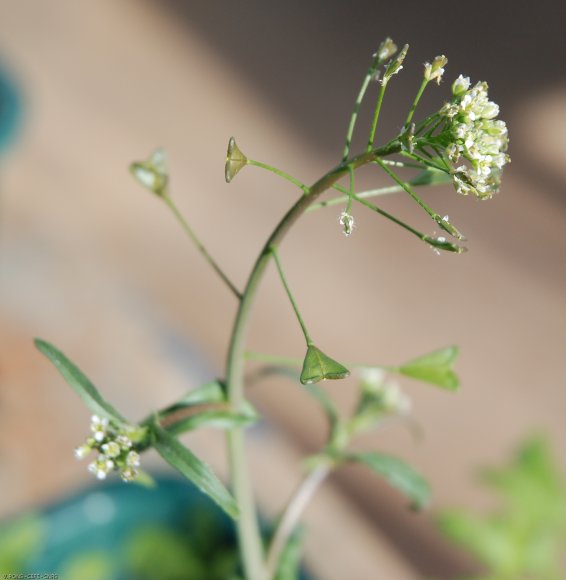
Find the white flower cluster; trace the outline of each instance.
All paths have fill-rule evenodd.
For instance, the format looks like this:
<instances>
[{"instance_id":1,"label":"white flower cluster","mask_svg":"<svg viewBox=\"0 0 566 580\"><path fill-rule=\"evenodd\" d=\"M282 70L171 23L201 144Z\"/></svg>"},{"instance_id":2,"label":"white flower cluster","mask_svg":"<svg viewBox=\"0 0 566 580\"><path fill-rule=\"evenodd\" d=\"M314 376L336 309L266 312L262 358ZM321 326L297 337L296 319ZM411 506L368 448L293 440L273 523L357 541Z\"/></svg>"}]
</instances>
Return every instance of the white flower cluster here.
<instances>
[{"instance_id":1,"label":"white flower cluster","mask_svg":"<svg viewBox=\"0 0 566 580\"><path fill-rule=\"evenodd\" d=\"M364 390L379 398L381 406L385 412L397 415L406 415L410 413L412 404L410 398L404 393L396 382L387 379L386 373L382 369L370 367L360 369L360 375L362 386Z\"/></svg>"},{"instance_id":2,"label":"white flower cluster","mask_svg":"<svg viewBox=\"0 0 566 580\"><path fill-rule=\"evenodd\" d=\"M91 419L91 430L92 434L83 445L75 449L75 456L81 460L94 450L99 452L98 458L88 465L88 470L101 480L105 479L110 471L116 470L124 482L133 481L138 475L138 468L140 464L140 456L133 448L133 443L129 436L130 432L129 428L117 427L105 418L93 415Z\"/></svg>"},{"instance_id":3,"label":"white flower cluster","mask_svg":"<svg viewBox=\"0 0 566 580\"><path fill-rule=\"evenodd\" d=\"M499 113L499 106L488 98L488 87L486 82L479 82L470 89L470 78L460 75L453 84L452 89L454 97L452 101L444 105L440 112L448 121L448 129L450 141L445 150L446 156L452 163L457 164L463 159L468 161L469 165L464 164L454 167L452 171L453 182L458 193L466 195L471 193L482 199L490 198L499 190L502 168L511 160L506 153L509 141L507 128L504 121L495 119Z\"/></svg>"}]
</instances>

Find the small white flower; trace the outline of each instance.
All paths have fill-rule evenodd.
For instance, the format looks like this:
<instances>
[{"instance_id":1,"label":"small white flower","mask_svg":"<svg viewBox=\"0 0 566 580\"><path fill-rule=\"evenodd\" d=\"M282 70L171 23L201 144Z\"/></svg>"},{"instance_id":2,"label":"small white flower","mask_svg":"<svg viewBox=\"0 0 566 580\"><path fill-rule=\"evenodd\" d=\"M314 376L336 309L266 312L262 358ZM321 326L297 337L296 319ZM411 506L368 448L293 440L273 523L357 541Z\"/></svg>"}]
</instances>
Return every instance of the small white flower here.
<instances>
[{"instance_id":1,"label":"small white flower","mask_svg":"<svg viewBox=\"0 0 566 580\"><path fill-rule=\"evenodd\" d=\"M122 434L116 437L116 443L118 443L122 450L129 450L132 446L132 441L125 435Z\"/></svg>"},{"instance_id":2,"label":"small white flower","mask_svg":"<svg viewBox=\"0 0 566 580\"><path fill-rule=\"evenodd\" d=\"M116 441L111 441L106 443L101 446L101 449L107 457L114 458L118 457L120 455L121 451L120 445Z\"/></svg>"},{"instance_id":3,"label":"small white flower","mask_svg":"<svg viewBox=\"0 0 566 580\"><path fill-rule=\"evenodd\" d=\"M81 459L85 458L92 450L91 446L87 444L84 444L84 445L77 447L74 452L75 453L75 457L80 460Z\"/></svg>"},{"instance_id":4,"label":"small white flower","mask_svg":"<svg viewBox=\"0 0 566 580\"><path fill-rule=\"evenodd\" d=\"M108 473L114 468L114 462L103 454L100 454L96 460L89 464L88 469L92 473L99 479L102 480L106 478Z\"/></svg>"},{"instance_id":5,"label":"small white flower","mask_svg":"<svg viewBox=\"0 0 566 580\"><path fill-rule=\"evenodd\" d=\"M91 418L91 430L93 434L93 438L98 442L101 442L105 439L108 426L108 419L94 415Z\"/></svg>"},{"instance_id":6,"label":"small white flower","mask_svg":"<svg viewBox=\"0 0 566 580\"><path fill-rule=\"evenodd\" d=\"M360 378L363 389L370 392L375 393L380 391L386 376L385 370L375 367L364 367L359 369Z\"/></svg>"},{"instance_id":7,"label":"small white flower","mask_svg":"<svg viewBox=\"0 0 566 580\"><path fill-rule=\"evenodd\" d=\"M470 77L464 77L461 73L458 78L454 82L452 86L452 92L454 96L460 96L466 92L469 88L470 84Z\"/></svg>"},{"instance_id":8,"label":"small white flower","mask_svg":"<svg viewBox=\"0 0 566 580\"><path fill-rule=\"evenodd\" d=\"M341 213L339 219L339 223L343 228L343 232L346 237L348 237L352 234L355 224L354 217L350 214L345 211Z\"/></svg>"},{"instance_id":9,"label":"small white flower","mask_svg":"<svg viewBox=\"0 0 566 580\"><path fill-rule=\"evenodd\" d=\"M138 467L140 464L140 455L135 451L130 451L127 456L126 459L126 464L130 467Z\"/></svg>"},{"instance_id":10,"label":"small white flower","mask_svg":"<svg viewBox=\"0 0 566 580\"><path fill-rule=\"evenodd\" d=\"M134 480L138 475L138 471L135 469L130 467L126 467L120 471L120 475L121 479L125 482L130 482Z\"/></svg>"}]
</instances>

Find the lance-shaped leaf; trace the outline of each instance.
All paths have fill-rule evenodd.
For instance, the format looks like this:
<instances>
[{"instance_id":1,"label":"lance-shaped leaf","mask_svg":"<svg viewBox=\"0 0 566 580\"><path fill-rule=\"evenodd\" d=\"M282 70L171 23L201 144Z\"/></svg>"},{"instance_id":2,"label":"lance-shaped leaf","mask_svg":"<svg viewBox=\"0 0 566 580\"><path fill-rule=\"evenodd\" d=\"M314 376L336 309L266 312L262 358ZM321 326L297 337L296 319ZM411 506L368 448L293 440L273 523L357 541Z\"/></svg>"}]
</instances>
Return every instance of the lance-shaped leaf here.
<instances>
[{"instance_id":1,"label":"lance-shaped leaf","mask_svg":"<svg viewBox=\"0 0 566 580\"><path fill-rule=\"evenodd\" d=\"M201 408L195 407L193 414L176 421L166 428L169 433L177 435L202 427L212 427L222 429L231 429L237 427L246 427L258 421L258 415L250 404L246 402L243 412L237 413L227 408L217 407Z\"/></svg>"},{"instance_id":2,"label":"lance-shaped leaf","mask_svg":"<svg viewBox=\"0 0 566 580\"><path fill-rule=\"evenodd\" d=\"M343 379L349 376L350 372L346 367L329 357L314 345L309 345L304 361L302 371L300 377L301 384L310 384L325 380Z\"/></svg>"},{"instance_id":3,"label":"lance-shaped leaf","mask_svg":"<svg viewBox=\"0 0 566 580\"><path fill-rule=\"evenodd\" d=\"M394 457L376 452L359 452L346 454L345 459L351 461L364 464L377 474L382 476L394 487L400 491L410 499L413 506L417 509L424 507L429 501L430 493L430 489L428 484L424 478L412 468L402 461Z\"/></svg>"},{"instance_id":4,"label":"lance-shaped leaf","mask_svg":"<svg viewBox=\"0 0 566 580\"><path fill-rule=\"evenodd\" d=\"M166 152L160 148L155 150L147 160L135 162L130 165L130 170L135 179L143 186L157 195L162 197L167 195L167 190L169 178L166 160Z\"/></svg>"},{"instance_id":5,"label":"lance-shaped leaf","mask_svg":"<svg viewBox=\"0 0 566 580\"><path fill-rule=\"evenodd\" d=\"M400 373L406 376L419 380L430 383L448 390L457 390L459 387L459 381L458 377L452 369L453 364L457 357L459 352L457 346L450 346L422 356L406 363L396 369Z\"/></svg>"},{"instance_id":6,"label":"lance-shaped leaf","mask_svg":"<svg viewBox=\"0 0 566 580\"><path fill-rule=\"evenodd\" d=\"M226 488L216 476L208 465L196 456L173 436L160 427L155 423L152 427L154 435L154 447L167 463L176 469L192 482L204 493L212 499L229 515L235 519L238 515L238 508L235 500Z\"/></svg>"},{"instance_id":7,"label":"lance-shaped leaf","mask_svg":"<svg viewBox=\"0 0 566 580\"><path fill-rule=\"evenodd\" d=\"M49 343L40 339L35 339L35 344L39 351L43 353L54 365L66 381L83 400L89 409L95 414L113 421L119 425L128 424L127 420L115 409L106 401L102 397L90 380L61 352L55 347Z\"/></svg>"},{"instance_id":8,"label":"lance-shaped leaf","mask_svg":"<svg viewBox=\"0 0 566 580\"><path fill-rule=\"evenodd\" d=\"M227 183L230 183L231 181L242 168L248 163L248 159L241 151L236 143L234 137L231 137L229 141L225 169L225 179Z\"/></svg>"},{"instance_id":9,"label":"lance-shaped leaf","mask_svg":"<svg viewBox=\"0 0 566 580\"><path fill-rule=\"evenodd\" d=\"M168 432L177 435L203 426L224 429L246 426L258 421L258 413L250 403L245 401L239 411L234 411L228 402L224 386L220 381L216 380L191 390L180 399L159 413L159 418ZM144 420L143 424L150 424L155 420L153 415Z\"/></svg>"}]
</instances>

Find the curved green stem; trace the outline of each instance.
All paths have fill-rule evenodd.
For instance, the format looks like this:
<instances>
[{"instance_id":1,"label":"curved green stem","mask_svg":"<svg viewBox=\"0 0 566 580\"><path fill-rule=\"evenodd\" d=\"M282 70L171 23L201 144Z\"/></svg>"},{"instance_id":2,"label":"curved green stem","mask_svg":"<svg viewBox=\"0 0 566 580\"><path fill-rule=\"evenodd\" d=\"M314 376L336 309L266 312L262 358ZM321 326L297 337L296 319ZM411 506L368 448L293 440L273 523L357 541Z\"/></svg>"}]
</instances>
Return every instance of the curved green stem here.
<instances>
[{"instance_id":1,"label":"curved green stem","mask_svg":"<svg viewBox=\"0 0 566 580\"><path fill-rule=\"evenodd\" d=\"M247 164L261 168L271 172L288 181L292 183L300 188L306 193L308 189L306 185L291 175L270 165L257 161L251 159L247 159Z\"/></svg>"},{"instance_id":2,"label":"curved green stem","mask_svg":"<svg viewBox=\"0 0 566 580\"><path fill-rule=\"evenodd\" d=\"M240 292L212 257L191 227L180 212L170 196L166 195L162 195L161 197L177 219L185 232L193 242L203 256L232 292L239 300L243 297Z\"/></svg>"},{"instance_id":3,"label":"curved green stem","mask_svg":"<svg viewBox=\"0 0 566 580\"><path fill-rule=\"evenodd\" d=\"M378 157L398 153L402 147L398 141L394 140L383 147L364 153L353 158L349 164L340 164L315 182L299 200L292 206L279 223L265 244L254 265L241 299L233 328L227 360L226 381L229 401L234 409L239 409L244 403L243 381L245 344L251 309L258 287L268 263L272 256L272 248L276 248L294 223L321 194L331 187L349 171L348 165L356 168L374 162ZM241 514L237 523L239 540L243 556L245 573L248 580L259 580L264 578L264 566L263 551L251 485L249 480L243 433L242 428L234 428L227 433L228 447L234 492Z\"/></svg>"}]
</instances>

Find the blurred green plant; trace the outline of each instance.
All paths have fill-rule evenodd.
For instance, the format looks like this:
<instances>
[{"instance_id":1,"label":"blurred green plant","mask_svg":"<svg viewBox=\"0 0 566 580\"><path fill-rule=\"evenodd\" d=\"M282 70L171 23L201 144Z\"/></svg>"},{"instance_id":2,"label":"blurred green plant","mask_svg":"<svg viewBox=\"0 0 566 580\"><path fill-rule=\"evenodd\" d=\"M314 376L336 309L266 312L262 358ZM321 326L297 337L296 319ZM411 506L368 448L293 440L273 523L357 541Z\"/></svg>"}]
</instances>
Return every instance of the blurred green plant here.
<instances>
[{"instance_id":1,"label":"blurred green plant","mask_svg":"<svg viewBox=\"0 0 566 580\"><path fill-rule=\"evenodd\" d=\"M448 510L441 514L438 521L440 528L447 537L461 545L486 566L488 572L478 577L484 580L564 580L566 572L566 481L562 475L545 439L539 436L527 440L519 449L510 465L504 468L484 470L482 480L500 499L501 506L492 513L482 516L465 509Z\"/></svg>"}]
</instances>

